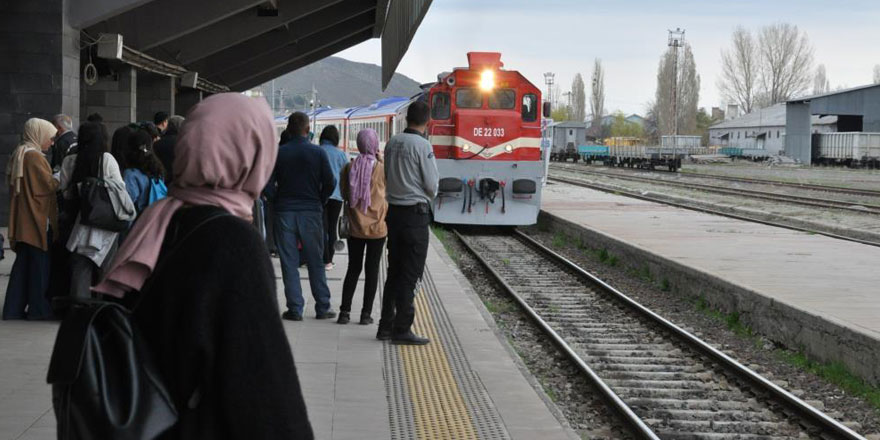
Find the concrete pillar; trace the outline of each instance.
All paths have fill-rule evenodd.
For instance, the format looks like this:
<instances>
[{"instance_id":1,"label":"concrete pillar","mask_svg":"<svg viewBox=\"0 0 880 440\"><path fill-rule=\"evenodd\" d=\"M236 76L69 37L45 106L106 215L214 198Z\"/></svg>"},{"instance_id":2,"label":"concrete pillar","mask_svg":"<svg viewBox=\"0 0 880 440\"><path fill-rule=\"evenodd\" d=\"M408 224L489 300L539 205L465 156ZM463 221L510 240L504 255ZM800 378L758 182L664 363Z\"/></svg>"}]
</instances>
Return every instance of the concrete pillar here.
<instances>
[{"instance_id":1,"label":"concrete pillar","mask_svg":"<svg viewBox=\"0 0 880 440\"><path fill-rule=\"evenodd\" d=\"M138 73L135 68L125 65L120 65L114 74L106 76L99 77L97 82L93 85L82 84L81 93L82 97L81 101L82 105L80 110L83 120L93 113L100 113L111 135L118 128L137 120L137 91Z\"/></svg>"},{"instance_id":2,"label":"concrete pillar","mask_svg":"<svg viewBox=\"0 0 880 440\"><path fill-rule=\"evenodd\" d=\"M177 114L184 116L192 107L203 99L203 92L196 89L180 88L176 96L176 108Z\"/></svg>"},{"instance_id":3,"label":"concrete pillar","mask_svg":"<svg viewBox=\"0 0 880 440\"><path fill-rule=\"evenodd\" d=\"M152 121L156 112L164 111L171 115L175 114L175 92L176 82L175 78L155 74L148 72L141 71L138 75L137 84L137 121Z\"/></svg>"},{"instance_id":4,"label":"concrete pillar","mask_svg":"<svg viewBox=\"0 0 880 440\"><path fill-rule=\"evenodd\" d=\"M785 155L806 164L810 164L812 155L811 134L812 129L811 124L810 102L794 102L786 104L786 112Z\"/></svg>"},{"instance_id":5,"label":"concrete pillar","mask_svg":"<svg viewBox=\"0 0 880 440\"><path fill-rule=\"evenodd\" d=\"M79 122L79 80L80 68L79 33L68 25L65 13L66 0L16 1L0 1L0 87L0 176L5 183L5 170L9 155L17 145L24 122L31 117L49 119L56 114L63 112L73 117L75 124ZM8 189L4 182L0 187L0 224L7 225L8 209Z\"/></svg>"}]
</instances>

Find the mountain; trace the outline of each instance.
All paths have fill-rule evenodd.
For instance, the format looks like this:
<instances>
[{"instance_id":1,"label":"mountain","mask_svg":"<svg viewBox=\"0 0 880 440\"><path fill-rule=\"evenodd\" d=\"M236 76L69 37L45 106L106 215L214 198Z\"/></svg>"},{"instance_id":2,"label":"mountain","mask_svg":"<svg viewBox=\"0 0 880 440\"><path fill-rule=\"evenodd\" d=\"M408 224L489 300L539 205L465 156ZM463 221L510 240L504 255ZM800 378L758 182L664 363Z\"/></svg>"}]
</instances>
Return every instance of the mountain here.
<instances>
[{"instance_id":1,"label":"mountain","mask_svg":"<svg viewBox=\"0 0 880 440\"><path fill-rule=\"evenodd\" d=\"M356 62L337 57L330 57L275 79L274 86L276 93L276 107L280 109L291 109L302 110L309 98L313 84L317 92L320 105L336 108L343 108L368 104L384 97L395 96L411 96L420 92L419 83L403 74L395 73L386 91L381 92L381 67L373 64ZM272 96L272 82L260 86L264 96ZM282 106L281 99L285 102Z\"/></svg>"}]
</instances>

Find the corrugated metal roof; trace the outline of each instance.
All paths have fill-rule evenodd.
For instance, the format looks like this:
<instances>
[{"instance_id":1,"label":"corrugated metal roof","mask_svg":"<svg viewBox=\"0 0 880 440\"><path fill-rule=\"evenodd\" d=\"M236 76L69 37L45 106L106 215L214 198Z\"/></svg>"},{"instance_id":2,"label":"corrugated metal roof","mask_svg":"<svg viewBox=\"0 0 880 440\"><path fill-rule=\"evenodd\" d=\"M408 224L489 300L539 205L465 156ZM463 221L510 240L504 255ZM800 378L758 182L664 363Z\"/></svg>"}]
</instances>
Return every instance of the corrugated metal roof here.
<instances>
[{"instance_id":1,"label":"corrugated metal roof","mask_svg":"<svg viewBox=\"0 0 880 440\"><path fill-rule=\"evenodd\" d=\"M756 128L757 127L784 127L786 124L786 103L780 103L769 107L755 111L746 115L710 126L710 129ZM838 121L836 116L827 116L821 117L814 115L812 118L812 125L821 125L834 124Z\"/></svg>"},{"instance_id":2,"label":"corrugated metal roof","mask_svg":"<svg viewBox=\"0 0 880 440\"><path fill-rule=\"evenodd\" d=\"M384 98L377 101L369 106L360 108L351 115L352 118L366 117L396 113L400 108L407 104L410 100L409 98L396 96L394 97Z\"/></svg>"},{"instance_id":3,"label":"corrugated metal roof","mask_svg":"<svg viewBox=\"0 0 880 440\"><path fill-rule=\"evenodd\" d=\"M801 102L821 98L853 92L872 88L876 87L880 87L880 84L872 84L868 85L864 85L836 91L815 95L793 99L792 99L787 102Z\"/></svg>"},{"instance_id":4,"label":"corrugated metal roof","mask_svg":"<svg viewBox=\"0 0 880 440\"><path fill-rule=\"evenodd\" d=\"M382 89L385 90L390 82L402 58L406 52L417 29L432 3L432 0L390 0L388 11L385 22L385 26L382 36Z\"/></svg>"},{"instance_id":5,"label":"corrugated metal roof","mask_svg":"<svg viewBox=\"0 0 880 440\"><path fill-rule=\"evenodd\" d=\"M549 125L553 127L566 128L586 128L586 124L582 122L572 121L561 121Z\"/></svg>"}]
</instances>

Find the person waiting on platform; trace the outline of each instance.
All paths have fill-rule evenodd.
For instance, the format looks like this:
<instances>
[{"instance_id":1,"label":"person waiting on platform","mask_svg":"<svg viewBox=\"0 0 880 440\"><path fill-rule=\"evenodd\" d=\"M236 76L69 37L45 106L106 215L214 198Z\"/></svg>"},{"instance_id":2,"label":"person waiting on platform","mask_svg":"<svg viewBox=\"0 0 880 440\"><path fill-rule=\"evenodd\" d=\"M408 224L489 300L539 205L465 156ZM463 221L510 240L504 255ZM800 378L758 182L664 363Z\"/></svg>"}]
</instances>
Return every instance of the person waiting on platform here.
<instances>
[{"instance_id":1,"label":"person waiting on platform","mask_svg":"<svg viewBox=\"0 0 880 440\"><path fill-rule=\"evenodd\" d=\"M139 216L152 202L163 199L167 190L164 181L165 175L165 170L153 151L153 140L145 130L138 130L128 138L128 143L125 153L125 160L127 167L123 173L126 189L132 200Z\"/></svg>"},{"instance_id":2,"label":"person waiting on platform","mask_svg":"<svg viewBox=\"0 0 880 440\"><path fill-rule=\"evenodd\" d=\"M338 238L337 229L338 220L342 207L342 197L340 189L340 185L336 185L334 190L324 207L324 223L326 240L324 246L324 263L327 271L333 269L333 259L335 251L335 244ZM335 126L331 125L324 128L321 133L319 139L320 146L324 151L327 154L332 174L338 181L342 168L349 162L347 154L338 147L339 141L339 131Z\"/></svg>"},{"instance_id":3,"label":"person waiting on platform","mask_svg":"<svg viewBox=\"0 0 880 440\"><path fill-rule=\"evenodd\" d=\"M350 235L347 240L349 255L348 268L344 279L342 301L338 323L345 324L349 322L352 300L363 265L365 272L364 296L359 322L362 326L373 323L371 312L378 285L380 263L387 233L385 219L388 208L385 190L385 172L384 167L378 155L378 135L373 129L364 129L357 134L357 147L360 153L354 161L344 167L340 177L340 185L344 199L347 203L347 213L350 220Z\"/></svg>"},{"instance_id":4,"label":"person waiting on platform","mask_svg":"<svg viewBox=\"0 0 880 440\"><path fill-rule=\"evenodd\" d=\"M67 155L75 153L77 141L77 136L73 129L71 116L63 114L58 114L53 118L52 122L57 130L56 136L48 154L49 162L54 173L60 171L63 160Z\"/></svg>"},{"instance_id":5,"label":"person waiting on platform","mask_svg":"<svg viewBox=\"0 0 880 440\"><path fill-rule=\"evenodd\" d=\"M430 107L422 101L415 101L409 106L406 117L407 129L389 139L385 149L385 166L387 199L389 204L388 219L388 274L385 285L377 339L384 340L391 339L393 344L420 345L429 343L428 339L414 334L411 330L415 314L414 301L416 282L423 274L428 249L431 215L430 208L438 190L439 176L432 145L424 136L429 118Z\"/></svg>"},{"instance_id":6,"label":"person waiting on platform","mask_svg":"<svg viewBox=\"0 0 880 440\"><path fill-rule=\"evenodd\" d=\"M156 127L161 135L163 135L167 128L169 124L169 114L164 111L159 111L154 114L153 123Z\"/></svg>"},{"instance_id":7,"label":"person waiting on platform","mask_svg":"<svg viewBox=\"0 0 880 440\"><path fill-rule=\"evenodd\" d=\"M91 288L99 278L100 273L106 268L117 247L119 233L83 224L79 209L80 191L81 185L91 178L101 179L107 183L108 190L121 195L125 205L130 209L128 220L134 219L135 211L127 192L117 162L105 148L106 143L103 138L105 131L99 123L87 122L79 127L78 153L68 156L63 162L60 177L60 185L66 204L72 206L74 212L70 212L70 217L75 219L66 247L69 252L70 288L70 296L81 298L91 298Z\"/></svg>"},{"instance_id":8,"label":"person waiting on platform","mask_svg":"<svg viewBox=\"0 0 880 440\"><path fill-rule=\"evenodd\" d=\"M173 173L174 151L180 129L185 120L183 116L175 115L168 118L168 123L167 127L159 140L154 143L154 152L161 162L165 171L165 180L169 185L173 180Z\"/></svg>"},{"instance_id":9,"label":"person waiting on platform","mask_svg":"<svg viewBox=\"0 0 880 440\"><path fill-rule=\"evenodd\" d=\"M16 254L7 287L2 316L3 320L16 319L44 320L52 318L52 313L46 296L50 269L48 247L57 231L56 218L56 192L58 184L43 153L48 151L56 131L51 122L42 119L32 118L25 122L20 143L10 156L6 171L10 200L8 235L11 248Z\"/></svg>"},{"instance_id":10,"label":"person waiting on platform","mask_svg":"<svg viewBox=\"0 0 880 440\"><path fill-rule=\"evenodd\" d=\"M119 297L129 305L139 303L132 316L178 411L178 423L160 439L309 439L313 437L290 346L279 317L273 266L261 238L250 223L253 203L269 179L278 152L272 115L267 103L235 93L222 93L204 99L191 110L177 143L175 162L176 178L167 197L146 210L121 247L106 278L94 290Z\"/></svg>"},{"instance_id":11,"label":"person waiting on platform","mask_svg":"<svg viewBox=\"0 0 880 440\"><path fill-rule=\"evenodd\" d=\"M291 141L280 147L272 178L265 191L275 210L275 235L281 261L282 274L287 302L287 311L283 312L282 319L302 321L304 302L298 268L300 264L300 254L297 248L297 241L302 243L302 253L308 268L309 283L314 300L317 319L327 319L336 317L336 312L331 310L329 289L327 285L325 267L323 263L324 245L323 208L336 186L336 179L332 173L327 155L316 145L310 143L307 137L309 132L309 118L305 113L296 112L290 115L287 130L291 133Z\"/></svg>"}]
</instances>

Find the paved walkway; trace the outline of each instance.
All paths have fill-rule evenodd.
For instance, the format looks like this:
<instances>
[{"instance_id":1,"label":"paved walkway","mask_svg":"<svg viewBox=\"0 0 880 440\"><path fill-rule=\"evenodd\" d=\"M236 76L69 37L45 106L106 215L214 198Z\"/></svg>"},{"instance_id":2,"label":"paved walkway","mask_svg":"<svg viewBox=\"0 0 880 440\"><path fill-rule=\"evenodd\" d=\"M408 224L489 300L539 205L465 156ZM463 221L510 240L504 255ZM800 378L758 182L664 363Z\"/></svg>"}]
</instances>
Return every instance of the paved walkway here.
<instances>
[{"instance_id":1,"label":"paved walkway","mask_svg":"<svg viewBox=\"0 0 880 440\"><path fill-rule=\"evenodd\" d=\"M460 438L565 439L574 437L552 414L542 392L538 392L520 370L507 345L502 343L486 320L487 313L460 273L453 268L438 242L432 237L428 274L418 297L417 331L432 336L433 343L425 347L400 347L374 340L376 326L344 325L315 320L309 298L304 322L284 322L292 346L312 425L318 439ZM55 420L51 408L50 388L45 384L46 370L57 327L56 323L0 321L0 440L13 439L51 440L55 438ZM338 308L347 255L343 253L336 257L336 268L328 273L334 308ZM7 250L7 258L0 263L0 288L4 294L14 254ZM361 306L362 289L360 285L352 307L358 314ZM282 283L278 278L279 304L284 305ZM374 314L377 321L380 301L377 297ZM303 282L307 286L306 273L302 269ZM280 278L280 269L276 260L276 273Z\"/></svg>"}]
</instances>

